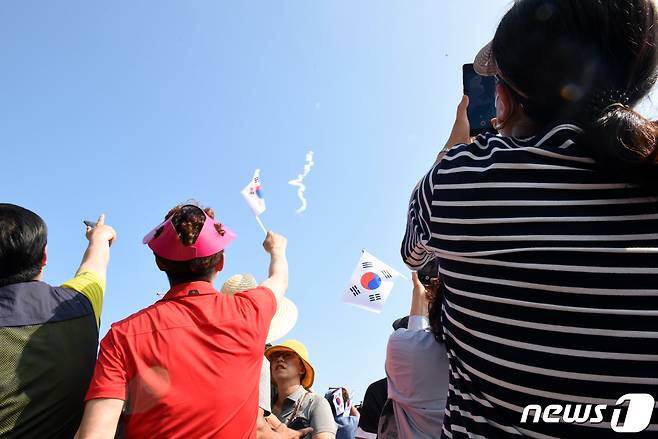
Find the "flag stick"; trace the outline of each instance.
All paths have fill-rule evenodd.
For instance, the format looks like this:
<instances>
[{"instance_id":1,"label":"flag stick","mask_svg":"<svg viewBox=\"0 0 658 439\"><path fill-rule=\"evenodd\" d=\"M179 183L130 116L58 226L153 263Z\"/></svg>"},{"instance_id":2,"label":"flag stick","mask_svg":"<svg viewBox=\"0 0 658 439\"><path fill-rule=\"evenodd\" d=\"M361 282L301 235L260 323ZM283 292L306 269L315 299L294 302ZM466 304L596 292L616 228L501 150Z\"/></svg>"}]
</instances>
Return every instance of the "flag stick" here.
<instances>
[{"instance_id":1,"label":"flag stick","mask_svg":"<svg viewBox=\"0 0 658 439\"><path fill-rule=\"evenodd\" d=\"M267 231L262 221L259 217L260 216L255 216L256 220L263 231L267 236Z\"/></svg>"}]
</instances>

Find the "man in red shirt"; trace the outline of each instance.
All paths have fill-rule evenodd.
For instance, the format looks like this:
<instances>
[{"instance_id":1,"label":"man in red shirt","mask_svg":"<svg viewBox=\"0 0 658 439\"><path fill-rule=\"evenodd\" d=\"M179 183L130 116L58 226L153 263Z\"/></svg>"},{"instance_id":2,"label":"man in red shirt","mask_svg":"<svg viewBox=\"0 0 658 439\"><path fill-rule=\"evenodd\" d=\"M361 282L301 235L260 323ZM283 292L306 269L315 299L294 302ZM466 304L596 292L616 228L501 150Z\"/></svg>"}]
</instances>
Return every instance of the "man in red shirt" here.
<instances>
[{"instance_id":1,"label":"man in red shirt","mask_svg":"<svg viewBox=\"0 0 658 439\"><path fill-rule=\"evenodd\" d=\"M85 413L77 438L113 438L121 416L125 438L202 438L255 439L258 410L258 385L266 335L279 298L283 297L288 285L288 268L285 254L287 239L269 231L263 246L271 256L268 279L256 288L233 295L218 294L212 284L224 263L223 250L235 236L229 229L215 221L212 210L184 204L171 210L162 223L143 239L154 252L157 265L168 277L171 287L162 300L113 325L101 344L98 361L86 399Z\"/></svg>"}]
</instances>

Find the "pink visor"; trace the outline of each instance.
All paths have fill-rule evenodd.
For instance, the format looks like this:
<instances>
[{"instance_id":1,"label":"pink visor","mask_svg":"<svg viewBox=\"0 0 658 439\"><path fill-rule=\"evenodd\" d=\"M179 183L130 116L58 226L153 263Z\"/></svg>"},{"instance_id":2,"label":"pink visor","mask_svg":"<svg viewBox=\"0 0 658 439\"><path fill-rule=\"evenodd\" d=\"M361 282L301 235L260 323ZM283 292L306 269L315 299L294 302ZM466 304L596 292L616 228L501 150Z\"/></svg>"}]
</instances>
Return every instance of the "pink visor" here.
<instances>
[{"instance_id":1,"label":"pink visor","mask_svg":"<svg viewBox=\"0 0 658 439\"><path fill-rule=\"evenodd\" d=\"M185 261L213 255L225 249L235 239L236 234L225 226L222 225L223 235L217 232L214 224L220 224L204 212L206 219L202 228L196 240L193 244L188 246L183 244L180 240L173 224L170 218L157 226L143 238L143 243L148 245L156 255L169 260L178 261ZM163 228L162 232L156 237L155 235L160 228Z\"/></svg>"}]
</instances>

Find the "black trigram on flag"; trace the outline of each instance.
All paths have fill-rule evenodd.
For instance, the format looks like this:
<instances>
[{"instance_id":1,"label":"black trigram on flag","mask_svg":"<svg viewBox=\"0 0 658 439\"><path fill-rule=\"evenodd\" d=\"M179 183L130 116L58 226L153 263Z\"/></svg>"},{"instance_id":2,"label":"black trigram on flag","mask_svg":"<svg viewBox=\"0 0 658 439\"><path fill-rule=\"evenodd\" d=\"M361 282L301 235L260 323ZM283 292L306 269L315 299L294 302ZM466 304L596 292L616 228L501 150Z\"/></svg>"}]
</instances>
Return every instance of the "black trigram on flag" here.
<instances>
[{"instance_id":1,"label":"black trigram on flag","mask_svg":"<svg viewBox=\"0 0 658 439\"><path fill-rule=\"evenodd\" d=\"M352 292L354 296L357 296L361 294L361 292L357 286L353 286L351 287L350 288L351 293Z\"/></svg>"},{"instance_id":2,"label":"black trigram on flag","mask_svg":"<svg viewBox=\"0 0 658 439\"><path fill-rule=\"evenodd\" d=\"M371 262L362 262L362 268L364 269L368 269L373 267L373 263Z\"/></svg>"},{"instance_id":3,"label":"black trigram on flag","mask_svg":"<svg viewBox=\"0 0 658 439\"><path fill-rule=\"evenodd\" d=\"M382 270L381 273L386 279L391 279L393 276L386 270Z\"/></svg>"},{"instance_id":4,"label":"black trigram on flag","mask_svg":"<svg viewBox=\"0 0 658 439\"><path fill-rule=\"evenodd\" d=\"M369 301L372 302L382 299L380 294L376 293L377 294L373 294L369 295Z\"/></svg>"}]
</instances>

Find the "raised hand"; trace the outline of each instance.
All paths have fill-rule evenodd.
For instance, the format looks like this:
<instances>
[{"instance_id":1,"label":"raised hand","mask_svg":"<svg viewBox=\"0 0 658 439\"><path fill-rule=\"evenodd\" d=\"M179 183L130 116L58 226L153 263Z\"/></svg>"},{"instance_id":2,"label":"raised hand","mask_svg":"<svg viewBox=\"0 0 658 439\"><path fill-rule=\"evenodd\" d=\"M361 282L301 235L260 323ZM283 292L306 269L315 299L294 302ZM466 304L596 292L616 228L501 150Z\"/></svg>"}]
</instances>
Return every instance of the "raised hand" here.
<instances>
[{"instance_id":1,"label":"raised hand","mask_svg":"<svg viewBox=\"0 0 658 439\"><path fill-rule=\"evenodd\" d=\"M277 234L271 231L268 231L267 235L264 242L263 241L263 246L266 252L272 255L277 254L285 254L287 246L287 238L282 235Z\"/></svg>"},{"instance_id":2,"label":"raised hand","mask_svg":"<svg viewBox=\"0 0 658 439\"><path fill-rule=\"evenodd\" d=\"M100 242L107 242L111 246L113 242L116 238L116 231L112 227L105 224L105 214L101 214L98 219L97 224L93 227L88 225L86 231L86 236L90 243L93 241Z\"/></svg>"}]
</instances>

